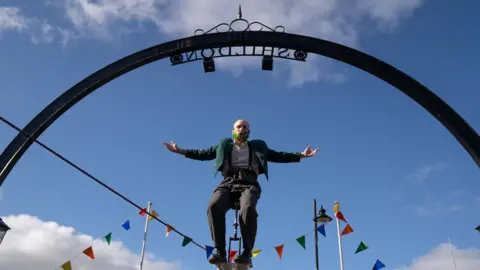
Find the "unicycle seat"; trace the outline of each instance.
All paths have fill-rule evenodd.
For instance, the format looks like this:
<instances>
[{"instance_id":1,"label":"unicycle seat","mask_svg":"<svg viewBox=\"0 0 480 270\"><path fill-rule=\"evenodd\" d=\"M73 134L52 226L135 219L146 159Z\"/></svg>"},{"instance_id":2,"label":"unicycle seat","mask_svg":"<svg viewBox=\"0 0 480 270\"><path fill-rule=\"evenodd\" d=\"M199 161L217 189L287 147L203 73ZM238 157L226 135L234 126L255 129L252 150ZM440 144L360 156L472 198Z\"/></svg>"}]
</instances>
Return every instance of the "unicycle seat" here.
<instances>
[{"instance_id":1,"label":"unicycle seat","mask_svg":"<svg viewBox=\"0 0 480 270\"><path fill-rule=\"evenodd\" d=\"M239 198L235 198L234 200L233 198L233 202L232 206L233 205L231 209L234 210L239 211L240 209L240 200Z\"/></svg>"}]
</instances>

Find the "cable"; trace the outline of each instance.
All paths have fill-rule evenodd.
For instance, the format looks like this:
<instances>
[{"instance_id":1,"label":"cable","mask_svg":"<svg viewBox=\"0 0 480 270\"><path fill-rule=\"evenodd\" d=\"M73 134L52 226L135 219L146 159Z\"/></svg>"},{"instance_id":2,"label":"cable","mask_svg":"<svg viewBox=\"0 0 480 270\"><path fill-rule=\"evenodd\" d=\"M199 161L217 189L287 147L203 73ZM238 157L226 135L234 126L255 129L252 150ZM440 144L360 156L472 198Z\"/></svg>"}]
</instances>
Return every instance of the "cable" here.
<instances>
[{"instance_id":1,"label":"cable","mask_svg":"<svg viewBox=\"0 0 480 270\"><path fill-rule=\"evenodd\" d=\"M144 210L139 205L135 203L106 184L83 169L67 159L57 152L36 139L32 136L1 116L0 115L0 120L5 123L9 126L27 136L42 147L56 156L71 166L78 170L82 173L113 193L129 203L140 210ZM175 232L182 236L190 239L192 243L206 251L205 247L199 244L191 238L177 230L172 226L166 223L152 214L145 211L148 215L164 225L169 227Z\"/></svg>"}]
</instances>

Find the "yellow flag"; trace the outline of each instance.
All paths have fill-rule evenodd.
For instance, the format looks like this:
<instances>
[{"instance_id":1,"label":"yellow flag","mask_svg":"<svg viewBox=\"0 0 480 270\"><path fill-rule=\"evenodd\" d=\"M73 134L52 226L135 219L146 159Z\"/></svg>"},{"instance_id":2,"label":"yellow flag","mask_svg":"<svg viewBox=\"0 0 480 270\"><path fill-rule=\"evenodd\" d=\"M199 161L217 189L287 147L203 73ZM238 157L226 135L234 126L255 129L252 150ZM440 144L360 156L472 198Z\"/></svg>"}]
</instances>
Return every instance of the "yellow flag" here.
<instances>
[{"instance_id":1,"label":"yellow flag","mask_svg":"<svg viewBox=\"0 0 480 270\"><path fill-rule=\"evenodd\" d=\"M68 261L62 265L61 268L64 270L72 270L71 262L69 261Z\"/></svg>"},{"instance_id":2,"label":"yellow flag","mask_svg":"<svg viewBox=\"0 0 480 270\"><path fill-rule=\"evenodd\" d=\"M336 200L333 208L333 212L335 213L339 211L340 209L339 202L337 201Z\"/></svg>"},{"instance_id":3,"label":"yellow flag","mask_svg":"<svg viewBox=\"0 0 480 270\"><path fill-rule=\"evenodd\" d=\"M253 250L252 252L253 258L254 258L260 254L262 250Z\"/></svg>"},{"instance_id":4,"label":"yellow flag","mask_svg":"<svg viewBox=\"0 0 480 270\"><path fill-rule=\"evenodd\" d=\"M151 217L154 216L154 217L158 217L160 215L154 210L152 210L151 215L153 216L151 216L149 215L148 219L149 221L154 218Z\"/></svg>"}]
</instances>

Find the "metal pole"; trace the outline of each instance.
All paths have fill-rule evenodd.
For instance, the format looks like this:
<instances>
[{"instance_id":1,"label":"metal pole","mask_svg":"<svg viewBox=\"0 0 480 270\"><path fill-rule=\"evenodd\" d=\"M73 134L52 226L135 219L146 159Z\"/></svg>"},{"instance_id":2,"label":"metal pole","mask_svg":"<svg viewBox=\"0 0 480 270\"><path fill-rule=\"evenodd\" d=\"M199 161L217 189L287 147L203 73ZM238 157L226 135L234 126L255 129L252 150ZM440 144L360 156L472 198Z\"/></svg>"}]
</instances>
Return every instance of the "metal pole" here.
<instances>
[{"instance_id":1,"label":"metal pole","mask_svg":"<svg viewBox=\"0 0 480 270\"><path fill-rule=\"evenodd\" d=\"M344 270L343 259L342 241L341 237L340 228L340 222L338 218L337 217L336 212L335 215L337 228L338 244L339 252L340 266L340 270ZM334 203L337 204L339 206L339 202L337 201ZM337 208L339 209L339 207Z\"/></svg>"},{"instance_id":2,"label":"metal pole","mask_svg":"<svg viewBox=\"0 0 480 270\"><path fill-rule=\"evenodd\" d=\"M313 200L314 214L313 216L314 220L314 226L315 244L315 252L316 266L316 270L319 270L319 264L318 247L318 234L317 227L318 225L316 219L317 212L316 199Z\"/></svg>"},{"instance_id":3,"label":"metal pole","mask_svg":"<svg viewBox=\"0 0 480 270\"><path fill-rule=\"evenodd\" d=\"M146 247L147 235L149 224L149 215L146 215L146 221L145 228L144 237L142 245L141 257L140 266L140 270L144 269L143 268L144 256ZM151 213L151 209L152 203L150 202L148 202L147 212L150 213Z\"/></svg>"}]
</instances>

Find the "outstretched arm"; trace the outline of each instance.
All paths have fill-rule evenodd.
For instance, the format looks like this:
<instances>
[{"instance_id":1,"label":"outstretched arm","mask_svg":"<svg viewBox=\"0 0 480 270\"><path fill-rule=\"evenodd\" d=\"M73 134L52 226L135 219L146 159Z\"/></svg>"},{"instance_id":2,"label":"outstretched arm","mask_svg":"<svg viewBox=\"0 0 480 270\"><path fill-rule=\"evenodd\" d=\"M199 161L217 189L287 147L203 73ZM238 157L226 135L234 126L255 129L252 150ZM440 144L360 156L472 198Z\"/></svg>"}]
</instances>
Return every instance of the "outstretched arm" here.
<instances>
[{"instance_id":1,"label":"outstretched arm","mask_svg":"<svg viewBox=\"0 0 480 270\"><path fill-rule=\"evenodd\" d=\"M187 158L203 161L212 160L216 158L216 151L217 147L216 145L206 149L183 149L179 147L172 141L171 143L163 143L167 149L171 151L172 152L183 155Z\"/></svg>"},{"instance_id":2,"label":"outstretched arm","mask_svg":"<svg viewBox=\"0 0 480 270\"><path fill-rule=\"evenodd\" d=\"M303 152L279 152L271 149L267 147L268 148L267 157L267 161L271 162L280 163L300 162L301 157L302 158L311 157L315 155L319 149L319 148L312 150L309 145Z\"/></svg>"},{"instance_id":3,"label":"outstretched arm","mask_svg":"<svg viewBox=\"0 0 480 270\"><path fill-rule=\"evenodd\" d=\"M277 163L283 163L300 162L301 157L301 153L299 152L281 152L273 150L269 148L267 154L267 161Z\"/></svg>"},{"instance_id":4,"label":"outstretched arm","mask_svg":"<svg viewBox=\"0 0 480 270\"><path fill-rule=\"evenodd\" d=\"M216 158L216 151L217 147L216 145L206 149L181 149L181 150L186 158L188 158L196 160L205 161L212 160Z\"/></svg>"}]
</instances>

